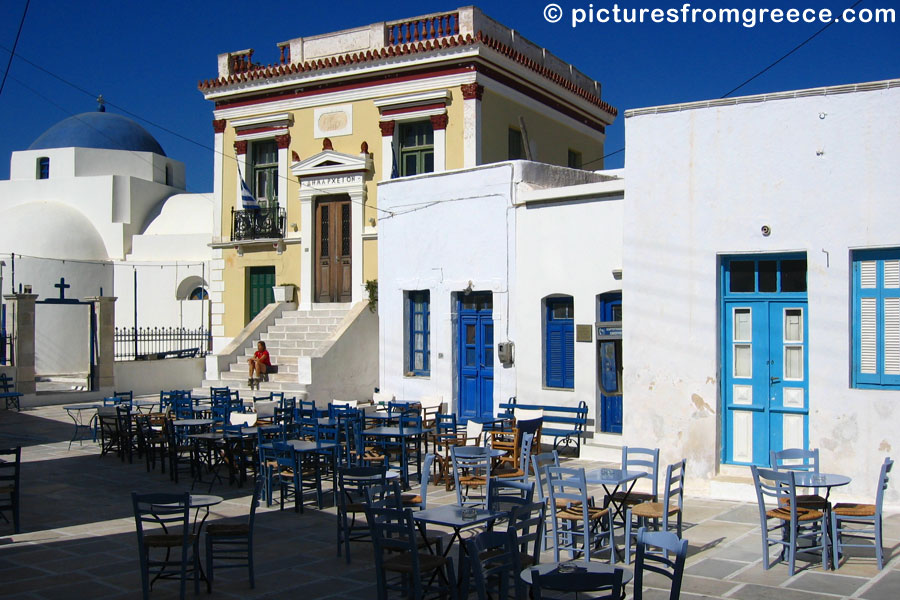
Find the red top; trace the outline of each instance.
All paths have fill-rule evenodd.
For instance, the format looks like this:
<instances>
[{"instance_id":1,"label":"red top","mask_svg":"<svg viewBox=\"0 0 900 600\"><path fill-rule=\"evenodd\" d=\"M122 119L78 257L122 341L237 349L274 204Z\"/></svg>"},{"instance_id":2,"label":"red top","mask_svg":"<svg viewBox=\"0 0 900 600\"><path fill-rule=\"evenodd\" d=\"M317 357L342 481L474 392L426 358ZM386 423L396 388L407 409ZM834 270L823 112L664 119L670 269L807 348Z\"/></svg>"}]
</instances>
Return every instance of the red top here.
<instances>
[{"instance_id":1,"label":"red top","mask_svg":"<svg viewBox=\"0 0 900 600\"><path fill-rule=\"evenodd\" d=\"M259 350L254 353L254 358L261 361L264 365L271 366L268 350L264 350L260 351Z\"/></svg>"}]
</instances>

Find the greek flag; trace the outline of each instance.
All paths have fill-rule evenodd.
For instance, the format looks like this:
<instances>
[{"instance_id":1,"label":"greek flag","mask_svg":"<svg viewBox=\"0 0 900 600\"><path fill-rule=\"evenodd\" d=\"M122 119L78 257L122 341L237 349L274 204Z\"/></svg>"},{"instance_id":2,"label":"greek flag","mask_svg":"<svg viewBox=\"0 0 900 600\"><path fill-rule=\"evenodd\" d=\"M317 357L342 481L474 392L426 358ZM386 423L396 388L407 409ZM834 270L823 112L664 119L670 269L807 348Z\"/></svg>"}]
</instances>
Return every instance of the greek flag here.
<instances>
[{"instance_id":1,"label":"greek flag","mask_svg":"<svg viewBox=\"0 0 900 600\"><path fill-rule=\"evenodd\" d=\"M242 175L240 176L241 184L241 198L242 208L246 210L258 210L260 206L257 200L253 195Z\"/></svg>"},{"instance_id":2,"label":"greek flag","mask_svg":"<svg viewBox=\"0 0 900 600\"><path fill-rule=\"evenodd\" d=\"M392 141L391 145L392 147L392 159L393 157L392 166L391 179L395 179L400 177L399 166L399 161L394 144Z\"/></svg>"}]
</instances>

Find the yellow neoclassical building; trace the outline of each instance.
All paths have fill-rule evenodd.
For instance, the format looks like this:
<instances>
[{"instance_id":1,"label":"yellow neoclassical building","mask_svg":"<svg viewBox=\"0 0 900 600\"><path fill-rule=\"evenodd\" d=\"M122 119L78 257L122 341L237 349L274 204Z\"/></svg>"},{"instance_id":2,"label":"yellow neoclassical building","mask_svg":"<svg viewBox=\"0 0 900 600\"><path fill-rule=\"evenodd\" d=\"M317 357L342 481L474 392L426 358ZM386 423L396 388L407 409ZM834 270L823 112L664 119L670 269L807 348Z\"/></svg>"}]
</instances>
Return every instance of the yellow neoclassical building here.
<instances>
[{"instance_id":1,"label":"yellow neoclassical building","mask_svg":"<svg viewBox=\"0 0 900 600\"><path fill-rule=\"evenodd\" d=\"M591 170L601 168L606 127L614 120L617 110L602 100L600 83L472 7L278 42L273 65L256 63L253 49L225 53L218 56L218 77L200 82L199 89L214 105L215 164L214 183L220 229L211 276L212 327L216 350L234 353L236 340L247 345L264 326L259 317L274 301L273 286L287 284L299 311L347 309L367 299L366 281L377 280L378 222L388 214L378 209L377 182L519 158L578 168L589 161ZM242 178L261 209L246 209L241 197Z\"/></svg>"}]
</instances>

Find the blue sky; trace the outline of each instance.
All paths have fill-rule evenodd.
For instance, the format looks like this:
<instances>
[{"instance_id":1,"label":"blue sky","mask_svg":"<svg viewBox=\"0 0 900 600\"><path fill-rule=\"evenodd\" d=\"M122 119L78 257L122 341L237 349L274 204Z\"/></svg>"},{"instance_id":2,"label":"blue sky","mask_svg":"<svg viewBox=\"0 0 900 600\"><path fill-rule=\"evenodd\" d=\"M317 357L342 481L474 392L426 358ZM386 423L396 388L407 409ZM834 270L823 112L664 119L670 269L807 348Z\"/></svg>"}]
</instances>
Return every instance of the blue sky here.
<instances>
[{"instance_id":1,"label":"blue sky","mask_svg":"<svg viewBox=\"0 0 900 600\"><path fill-rule=\"evenodd\" d=\"M0 99L0 178L9 178L9 153L26 147L48 127L68 116L97 108L92 97L101 92L108 101L179 134L193 143L143 122L170 156L186 163L189 191L199 192L212 190L212 107L197 90L198 80L215 77L217 53L253 47L257 62L277 62L276 42L382 21L453 9L460 5L449 2L257 2L158 0L150 2L90 0L79 2L32 0L16 53L92 93L87 95L15 57ZM624 147L624 109L719 97L776 60L821 28L822 24L763 24L749 29L738 24L583 24L574 29L569 24L572 9L610 7L614 2L555 0L563 9L564 19L555 25L544 20L543 11L548 2L486 2L477 4L485 13L545 47L602 83L604 99L619 108L620 116L608 131L606 153ZM900 25L838 23L736 94L743 95L900 77ZM838 12L856 0L717 1L693 2L694 7L775 8L830 8ZM0 74L5 68L26 0L6 0L0 6ZM672 0L620 1L620 7L681 8L683 3ZM856 9L892 8L895 0L864 0ZM628 152L607 159L607 168L622 166Z\"/></svg>"}]
</instances>

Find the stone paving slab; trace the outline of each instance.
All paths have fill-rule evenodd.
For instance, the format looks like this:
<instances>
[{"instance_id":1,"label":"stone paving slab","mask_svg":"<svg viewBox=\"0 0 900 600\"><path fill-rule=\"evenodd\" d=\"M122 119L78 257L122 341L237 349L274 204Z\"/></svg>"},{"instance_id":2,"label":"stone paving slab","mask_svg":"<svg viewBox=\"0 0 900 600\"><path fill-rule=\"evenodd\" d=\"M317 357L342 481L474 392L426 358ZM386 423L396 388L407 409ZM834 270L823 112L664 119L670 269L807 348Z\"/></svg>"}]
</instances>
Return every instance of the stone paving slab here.
<instances>
[{"instance_id":1,"label":"stone paving slab","mask_svg":"<svg viewBox=\"0 0 900 600\"><path fill-rule=\"evenodd\" d=\"M190 488L190 480L175 484L157 470L148 473L141 458L129 464L113 456L100 456L98 445L89 440L68 446L74 427L61 407L44 407L20 412L0 411L0 446L23 444L22 493L22 534L13 535L10 526L0 520L0 597L27 600L65 598L140 598L140 580L130 492L179 491ZM681 598L809 600L815 598L859 598L869 600L897 600L900 596L900 514L885 517L886 568L879 573L870 549L849 549L839 571L823 571L817 556L798 560L798 573L790 577L784 564L777 564L767 571L762 568L758 510L752 497L744 503L686 496L684 537L691 543ZM201 586L200 598L256 599L296 597L306 600L366 599L375 597L372 547L354 543L350 565L336 555L336 522L333 508L320 511L308 507L303 514L262 505L257 514L255 537L256 589L250 590L245 569L217 570L211 595ZM211 509L208 521L247 518L251 489L227 486L218 482L211 491L226 500ZM646 600L669 598L665 579L653 574L645 579ZM455 503L455 494L433 485L429 490L429 506ZM177 582L159 582L150 596L155 600L178 597ZM610 465L569 460L567 466L597 467ZM542 560L552 560L552 551L544 554ZM602 488L595 489L595 497L602 497ZM187 596L194 596L190 582Z\"/></svg>"}]
</instances>

